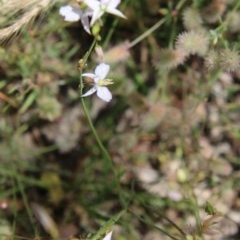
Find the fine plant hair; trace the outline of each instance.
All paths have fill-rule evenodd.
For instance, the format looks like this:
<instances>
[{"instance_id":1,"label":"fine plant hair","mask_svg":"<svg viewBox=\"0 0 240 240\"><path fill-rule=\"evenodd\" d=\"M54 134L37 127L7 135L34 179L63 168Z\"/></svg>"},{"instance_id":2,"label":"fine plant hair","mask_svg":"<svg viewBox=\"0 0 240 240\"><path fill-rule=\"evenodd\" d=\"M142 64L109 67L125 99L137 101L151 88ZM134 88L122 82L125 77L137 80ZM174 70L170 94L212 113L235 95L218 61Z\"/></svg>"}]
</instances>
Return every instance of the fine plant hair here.
<instances>
[{"instance_id":1,"label":"fine plant hair","mask_svg":"<svg viewBox=\"0 0 240 240\"><path fill-rule=\"evenodd\" d=\"M0 15L1 15L3 19L3 23L1 23L0 30L0 43L2 43L19 33L22 29L27 26L38 16L43 13L47 12L49 9L57 0L20 0L22 1L16 0L0 0ZM11 19L15 19L12 22Z\"/></svg>"}]
</instances>

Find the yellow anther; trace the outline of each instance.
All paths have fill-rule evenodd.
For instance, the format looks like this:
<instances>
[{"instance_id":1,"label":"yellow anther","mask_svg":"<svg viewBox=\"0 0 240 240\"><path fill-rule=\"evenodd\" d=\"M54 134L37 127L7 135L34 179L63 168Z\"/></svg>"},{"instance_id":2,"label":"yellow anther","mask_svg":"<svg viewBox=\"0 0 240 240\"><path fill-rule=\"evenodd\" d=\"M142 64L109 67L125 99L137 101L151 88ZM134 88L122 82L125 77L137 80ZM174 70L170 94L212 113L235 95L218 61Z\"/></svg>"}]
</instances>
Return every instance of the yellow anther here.
<instances>
[{"instance_id":1,"label":"yellow anther","mask_svg":"<svg viewBox=\"0 0 240 240\"><path fill-rule=\"evenodd\" d=\"M98 83L99 86L105 86L110 85L114 83L112 79L102 79L104 80L99 80Z\"/></svg>"}]
</instances>

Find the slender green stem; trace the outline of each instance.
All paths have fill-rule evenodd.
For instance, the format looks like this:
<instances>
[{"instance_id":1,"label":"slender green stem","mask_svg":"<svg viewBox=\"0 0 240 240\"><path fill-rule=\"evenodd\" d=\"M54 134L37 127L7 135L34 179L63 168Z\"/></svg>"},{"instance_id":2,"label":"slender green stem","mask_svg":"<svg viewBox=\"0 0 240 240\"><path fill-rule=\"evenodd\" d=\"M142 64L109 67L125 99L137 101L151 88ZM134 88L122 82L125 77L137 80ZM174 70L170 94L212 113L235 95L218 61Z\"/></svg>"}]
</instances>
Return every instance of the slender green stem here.
<instances>
[{"instance_id":1,"label":"slender green stem","mask_svg":"<svg viewBox=\"0 0 240 240\"><path fill-rule=\"evenodd\" d=\"M90 55L93 50L93 49L96 44L97 40L95 38L91 45L89 49L85 55L84 56L82 60L83 60L83 68ZM80 68L80 72L82 72L82 68ZM82 81L79 83L82 84ZM82 87L81 90L82 92Z\"/></svg>"},{"instance_id":2,"label":"slender green stem","mask_svg":"<svg viewBox=\"0 0 240 240\"><path fill-rule=\"evenodd\" d=\"M106 167L104 168L107 173L108 173L110 168L112 168L113 172L114 172L116 184L120 187L119 183L117 179L117 174L114 167L110 156L108 152L104 146L94 126L92 121L88 110L85 103L84 98L81 97L81 101L83 108L85 114L91 130L102 153L105 161ZM84 67L85 63L89 57L96 43L96 40L94 40L89 50L86 54L83 59L83 65ZM79 75L80 81L80 95L82 95L83 84L82 77L82 68L79 68L80 72L80 77Z\"/></svg>"},{"instance_id":3,"label":"slender green stem","mask_svg":"<svg viewBox=\"0 0 240 240\"><path fill-rule=\"evenodd\" d=\"M108 45L110 40L117 25L119 21L119 19L115 18L111 26L110 30L109 30L107 35L104 40L104 43L102 45L104 49L107 45Z\"/></svg>"},{"instance_id":4,"label":"slender green stem","mask_svg":"<svg viewBox=\"0 0 240 240\"><path fill-rule=\"evenodd\" d=\"M117 25L119 21L119 19L117 18L115 18L111 26L110 30L109 30L107 35L104 40L104 43L102 45L104 49L109 43L112 36ZM129 0L126 0L124 3L123 9L125 9L129 2Z\"/></svg>"},{"instance_id":5,"label":"slender green stem","mask_svg":"<svg viewBox=\"0 0 240 240\"><path fill-rule=\"evenodd\" d=\"M145 38L148 36L161 26L166 20L166 18L164 18L160 20L156 23L150 28L145 32L139 36L131 42L130 41L129 48L135 47L133 46L137 45L140 42ZM105 39L103 46L106 46L108 43L111 36L116 25L118 21L117 19L116 19L113 24L113 26L109 32L106 38Z\"/></svg>"},{"instance_id":6,"label":"slender green stem","mask_svg":"<svg viewBox=\"0 0 240 240\"><path fill-rule=\"evenodd\" d=\"M197 233L198 235L202 235L201 228L201 220L199 212L199 207L198 205L196 196L193 194L194 195L190 196L189 200L195 216L197 228Z\"/></svg>"},{"instance_id":7,"label":"slender green stem","mask_svg":"<svg viewBox=\"0 0 240 240\"><path fill-rule=\"evenodd\" d=\"M11 167L11 171L8 172L11 172L13 180L14 181L16 185L15 185L16 187L19 191L21 195L24 205L26 209L27 214L32 227L33 231L35 230L34 227L34 220L32 212L30 207L28 203L27 194L26 196L24 185L22 181L19 173L18 172L17 166L14 165L16 164L12 164ZM17 212L14 212L14 219L13 228L15 231L16 225ZM14 152L14 147L13 143L10 143L10 146ZM16 193L14 190L13 197L16 201Z\"/></svg>"},{"instance_id":8,"label":"slender green stem","mask_svg":"<svg viewBox=\"0 0 240 240\"><path fill-rule=\"evenodd\" d=\"M164 216L161 216L162 218L169 222L172 226L176 228L182 236L182 238L183 236L185 240L186 235L182 229L176 224L171 220L168 218Z\"/></svg>"},{"instance_id":9,"label":"slender green stem","mask_svg":"<svg viewBox=\"0 0 240 240\"><path fill-rule=\"evenodd\" d=\"M178 11L179 11L186 1L187 0L182 0L180 1L179 1L175 9Z\"/></svg>"},{"instance_id":10,"label":"slender green stem","mask_svg":"<svg viewBox=\"0 0 240 240\"><path fill-rule=\"evenodd\" d=\"M13 221L12 228L12 232L15 233L16 229L17 222L16 224L17 216L17 212L15 209L13 212ZM15 190L13 193L13 198L15 202L17 202L17 198ZM13 240L14 238L12 235L11 238Z\"/></svg>"},{"instance_id":11,"label":"slender green stem","mask_svg":"<svg viewBox=\"0 0 240 240\"><path fill-rule=\"evenodd\" d=\"M104 170L106 175L109 175L109 171L111 168L114 175L114 181L113 179L116 189L117 187L117 194L119 194L119 199L124 207L126 205L123 198L122 199L120 194L121 192L121 186L118 180L118 173L114 167L112 160L108 152L101 141L99 136L94 126L87 108L85 102L83 98L81 98L81 101L84 111L85 114L91 130L100 149L103 155L105 161L105 165ZM80 77L81 81L82 81L81 75Z\"/></svg>"},{"instance_id":12,"label":"slender green stem","mask_svg":"<svg viewBox=\"0 0 240 240\"><path fill-rule=\"evenodd\" d=\"M162 19L156 23L154 25L141 35L131 42L129 48L131 48L140 42L145 38L152 33L158 28L165 22L166 18L164 18Z\"/></svg>"},{"instance_id":13,"label":"slender green stem","mask_svg":"<svg viewBox=\"0 0 240 240\"><path fill-rule=\"evenodd\" d=\"M145 217L140 216L135 213L134 212L134 211L129 210L130 213L136 217L142 222L146 224L151 226L157 230L161 232L170 238L174 240L180 240L179 238L175 237L172 235L167 231L166 231L163 229L155 225L154 224L153 222Z\"/></svg>"},{"instance_id":14,"label":"slender green stem","mask_svg":"<svg viewBox=\"0 0 240 240\"><path fill-rule=\"evenodd\" d=\"M33 228L34 231L34 220L32 212L29 206L27 197L25 193L24 187L18 173L16 171L15 174L15 179L21 194L23 202L25 206L29 219Z\"/></svg>"},{"instance_id":15,"label":"slender green stem","mask_svg":"<svg viewBox=\"0 0 240 240\"><path fill-rule=\"evenodd\" d=\"M173 49L176 36L176 19L174 19L172 23L171 31L170 35L169 44L169 48L172 49Z\"/></svg>"},{"instance_id":16,"label":"slender green stem","mask_svg":"<svg viewBox=\"0 0 240 240\"><path fill-rule=\"evenodd\" d=\"M87 120L91 129L92 132L102 153L103 153L104 159L106 160L106 164L107 170L109 170L109 166L112 165L111 157L110 156L106 149L103 145L95 128L90 117L89 113L84 100L85 99L81 98L81 102L83 106L84 112L87 118Z\"/></svg>"},{"instance_id":17,"label":"slender green stem","mask_svg":"<svg viewBox=\"0 0 240 240\"><path fill-rule=\"evenodd\" d=\"M140 42L145 38L148 36L161 26L166 20L166 18L163 18L155 24L149 29L145 32L139 36L134 40L130 43L129 48L131 48L138 44ZM104 48L108 44L111 37L116 26L118 22L118 19L115 19L112 25L112 27L109 32L103 44ZM126 4L127 5L128 1Z\"/></svg>"},{"instance_id":18,"label":"slender green stem","mask_svg":"<svg viewBox=\"0 0 240 240\"><path fill-rule=\"evenodd\" d=\"M112 164L111 158L110 157L106 149L103 145L95 128L93 124L89 113L85 103L84 98L81 97L81 101L85 115L86 115L87 119L88 122L92 132L95 138L100 149L103 154L104 158L106 161L107 169L109 169L110 164ZM94 40L89 50L86 54L83 59L83 66L85 63L89 57L96 43L96 40ZM80 68L80 94L82 95L83 84L82 77L82 68Z\"/></svg>"}]
</instances>

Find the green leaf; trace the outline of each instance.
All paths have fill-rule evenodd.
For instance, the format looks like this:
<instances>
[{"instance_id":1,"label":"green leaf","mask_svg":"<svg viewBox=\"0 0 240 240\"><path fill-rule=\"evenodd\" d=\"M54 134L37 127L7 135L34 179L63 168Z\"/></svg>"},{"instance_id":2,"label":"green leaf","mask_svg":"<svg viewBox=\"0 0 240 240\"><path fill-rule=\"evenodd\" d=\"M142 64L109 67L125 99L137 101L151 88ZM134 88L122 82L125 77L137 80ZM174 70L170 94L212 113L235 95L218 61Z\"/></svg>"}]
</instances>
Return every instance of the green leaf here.
<instances>
[{"instance_id":1,"label":"green leaf","mask_svg":"<svg viewBox=\"0 0 240 240\"><path fill-rule=\"evenodd\" d=\"M216 209L207 201L205 205L205 212L210 215L212 215L216 214Z\"/></svg>"},{"instance_id":2,"label":"green leaf","mask_svg":"<svg viewBox=\"0 0 240 240\"><path fill-rule=\"evenodd\" d=\"M120 218L126 211L127 210L124 210L122 211L116 215L104 224L100 230L95 234L96 235L92 237L91 240L95 240L102 239L106 234L106 232L109 232L112 228L113 226Z\"/></svg>"},{"instance_id":3,"label":"green leaf","mask_svg":"<svg viewBox=\"0 0 240 240\"><path fill-rule=\"evenodd\" d=\"M38 91L32 91L27 97L24 102L19 111L19 113L24 113L34 102L37 98L38 96Z\"/></svg>"}]
</instances>

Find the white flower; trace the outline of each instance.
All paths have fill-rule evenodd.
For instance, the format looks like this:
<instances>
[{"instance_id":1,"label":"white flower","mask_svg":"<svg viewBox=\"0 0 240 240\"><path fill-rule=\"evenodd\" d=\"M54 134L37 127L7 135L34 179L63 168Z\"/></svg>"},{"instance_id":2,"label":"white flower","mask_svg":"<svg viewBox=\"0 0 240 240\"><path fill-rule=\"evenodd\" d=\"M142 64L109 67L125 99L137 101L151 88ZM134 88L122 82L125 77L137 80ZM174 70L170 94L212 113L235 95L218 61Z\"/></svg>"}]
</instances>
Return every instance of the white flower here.
<instances>
[{"instance_id":1,"label":"white flower","mask_svg":"<svg viewBox=\"0 0 240 240\"><path fill-rule=\"evenodd\" d=\"M121 0L83 0L83 1L87 6L93 10L93 13L90 25L92 26L96 21L98 19L106 12L124 18L126 18L124 14L120 11L115 8L120 4Z\"/></svg>"},{"instance_id":2,"label":"white flower","mask_svg":"<svg viewBox=\"0 0 240 240\"><path fill-rule=\"evenodd\" d=\"M75 7L68 5L61 7L59 11L59 14L64 17L64 20L70 22L75 22L81 20L84 30L90 34L91 34L90 29L89 17L91 17L93 13L94 12L90 9L83 10L78 7Z\"/></svg>"},{"instance_id":3,"label":"white flower","mask_svg":"<svg viewBox=\"0 0 240 240\"><path fill-rule=\"evenodd\" d=\"M108 79L105 79L109 71L110 67L110 66L104 63L101 63L96 67L94 75L93 73L85 73L81 75L87 77L94 79L94 86L84 94L81 96L84 97L91 95L96 92L98 97L107 102L108 102L112 99L112 95L108 88L105 86L108 85L113 84L112 80Z\"/></svg>"},{"instance_id":4,"label":"white flower","mask_svg":"<svg viewBox=\"0 0 240 240\"><path fill-rule=\"evenodd\" d=\"M112 235L112 231L110 232L105 236L103 240L111 240Z\"/></svg>"}]
</instances>

